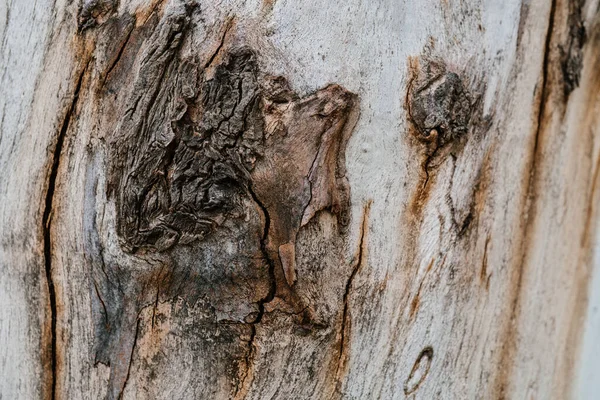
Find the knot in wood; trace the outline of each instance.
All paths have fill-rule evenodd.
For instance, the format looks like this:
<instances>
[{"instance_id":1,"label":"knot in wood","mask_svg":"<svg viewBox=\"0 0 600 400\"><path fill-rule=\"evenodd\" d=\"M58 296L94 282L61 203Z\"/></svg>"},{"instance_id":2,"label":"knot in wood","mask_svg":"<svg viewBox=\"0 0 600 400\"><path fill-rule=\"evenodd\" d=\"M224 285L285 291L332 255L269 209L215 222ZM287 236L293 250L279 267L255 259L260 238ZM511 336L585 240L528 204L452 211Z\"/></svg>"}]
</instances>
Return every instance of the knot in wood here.
<instances>
[{"instance_id":1,"label":"knot in wood","mask_svg":"<svg viewBox=\"0 0 600 400\"><path fill-rule=\"evenodd\" d=\"M470 97L458 74L451 72L443 72L432 77L414 83L409 90L408 106L410 119L417 129L417 138L421 141L435 144L440 147L453 140L463 135L467 132L471 114L471 106Z\"/></svg>"}]
</instances>

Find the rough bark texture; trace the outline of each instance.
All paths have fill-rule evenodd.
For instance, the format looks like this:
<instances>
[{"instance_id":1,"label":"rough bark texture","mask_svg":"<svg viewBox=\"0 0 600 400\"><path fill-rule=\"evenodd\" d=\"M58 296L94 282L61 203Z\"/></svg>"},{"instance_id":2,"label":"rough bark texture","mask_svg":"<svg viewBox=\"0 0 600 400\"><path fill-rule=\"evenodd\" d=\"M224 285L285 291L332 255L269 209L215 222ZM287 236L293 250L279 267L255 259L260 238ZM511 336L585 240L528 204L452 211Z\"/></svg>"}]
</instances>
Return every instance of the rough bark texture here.
<instances>
[{"instance_id":1,"label":"rough bark texture","mask_svg":"<svg viewBox=\"0 0 600 400\"><path fill-rule=\"evenodd\" d=\"M0 399L70 398L335 399L593 398L598 379L597 351L600 260L597 206L600 202L600 18L598 0L408 1L345 2L300 1L100 0L61 1L5 1L0 13Z\"/></svg>"}]
</instances>

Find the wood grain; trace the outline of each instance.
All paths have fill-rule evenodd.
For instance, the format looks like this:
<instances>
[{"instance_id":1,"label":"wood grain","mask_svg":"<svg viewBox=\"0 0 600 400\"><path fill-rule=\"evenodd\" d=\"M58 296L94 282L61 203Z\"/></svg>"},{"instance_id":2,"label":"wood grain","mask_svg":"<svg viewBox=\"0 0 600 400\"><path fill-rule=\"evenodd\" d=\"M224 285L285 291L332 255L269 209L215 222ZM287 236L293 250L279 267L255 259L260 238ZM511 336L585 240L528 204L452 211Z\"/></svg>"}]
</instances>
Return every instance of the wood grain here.
<instances>
[{"instance_id":1,"label":"wood grain","mask_svg":"<svg viewBox=\"0 0 600 400\"><path fill-rule=\"evenodd\" d=\"M598 0L425 1L329 2L315 1L80 0L76 1L4 2L0 12L0 398L89 398L334 399L593 398L598 368L596 353L598 290L598 167L600 158L598 44L600 18Z\"/></svg>"}]
</instances>

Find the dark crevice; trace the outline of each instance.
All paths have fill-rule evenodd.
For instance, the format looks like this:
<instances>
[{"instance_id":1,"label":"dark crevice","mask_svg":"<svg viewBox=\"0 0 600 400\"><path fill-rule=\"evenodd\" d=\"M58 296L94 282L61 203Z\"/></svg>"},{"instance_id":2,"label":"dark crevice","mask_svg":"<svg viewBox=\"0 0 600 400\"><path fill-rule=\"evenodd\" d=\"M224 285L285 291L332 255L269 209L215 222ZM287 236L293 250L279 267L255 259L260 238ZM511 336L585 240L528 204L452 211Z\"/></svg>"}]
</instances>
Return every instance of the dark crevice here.
<instances>
[{"instance_id":1,"label":"dark crevice","mask_svg":"<svg viewBox=\"0 0 600 400\"><path fill-rule=\"evenodd\" d=\"M162 276L162 271L164 266L164 264L159 273L157 281L159 282L158 286L157 284L156 295L155 300L153 305L152 320L152 327L154 330L156 319L156 313L159 303L160 289L160 280Z\"/></svg>"},{"instance_id":2,"label":"dark crevice","mask_svg":"<svg viewBox=\"0 0 600 400\"><path fill-rule=\"evenodd\" d=\"M464 236L474 219L473 211L469 211L469 212L460 225L460 227L458 230L457 235L460 239Z\"/></svg>"},{"instance_id":3,"label":"dark crevice","mask_svg":"<svg viewBox=\"0 0 600 400\"><path fill-rule=\"evenodd\" d=\"M94 287L96 295L98 298L102 306L105 319L105 325L107 329L110 329L110 325L108 319L108 314L107 309L105 303L100 294L97 284L95 280L93 280Z\"/></svg>"},{"instance_id":4,"label":"dark crevice","mask_svg":"<svg viewBox=\"0 0 600 400\"><path fill-rule=\"evenodd\" d=\"M127 374L124 382L117 398L117 399L121 400L123 398L123 394L129 378L130 376L130 372L134 353L138 338L139 332L140 319L138 315L138 318L136 324L135 334L132 347L131 348L131 352L127 368Z\"/></svg>"},{"instance_id":5,"label":"dark crevice","mask_svg":"<svg viewBox=\"0 0 600 400\"><path fill-rule=\"evenodd\" d=\"M309 187L309 198L302 212L302 220L306 214L306 211L311 204L311 203L313 199L313 183L311 180L311 175L312 175L315 168L315 166L319 157L319 152L316 152L316 153L312 162L308 173L306 177L305 178L308 183ZM317 148L321 148L322 136L321 138L320 136L319 141Z\"/></svg>"},{"instance_id":6,"label":"dark crevice","mask_svg":"<svg viewBox=\"0 0 600 400\"><path fill-rule=\"evenodd\" d=\"M587 40L587 35L582 12L584 0L573 0L568 2L567 32L568 36L563 44L559 46L560 61L563 81L563 90L565 101L567 100L571 92L579 86L583 64L583 47Z\"/></svg>"},{"instance_id":7,"label":"dark crevice","mask_svg":"<svg viewBox=\"0 0 600 400\"><path fill-rule=\"evenodd\" d=\"M423 169L425 174L425 178L421 190L425 190L429 181L429 175L428 166L430 162L430 158L427 158L425 165Z\"/></svg>"},{"instance_id":8,"label":"dark crevice","mask_svg":"<svg viewBox=\"0 0 600 400\"><path fill-rule=\"evenodd\" d=\"M270 302L274 299L276 290L275 264L269 255L266 242L267 242L270 225L270 216L266 207L258 198L250 184L248 190L253 200L259 207L261 209L265 219L265 223L262 237L260 241L261 246L261 250L269 267L269 275L271 284L268 292L266 296L258 302L258 313L254 321L250 322L251 332L248 342L248 352L245 358L246 372L242 382L242 386L248 375L248 370L251 368L250 363L254 357L254 340L256 336L256 324L261 322L265 312L265 304Z\"/></svg>"},{"instance_id":9,"label":"dark crevice","mask_svg":"<svg viewBox=\"0 0 600 400\"><path fill-rule=\"evenodd\" d=\"M125 39L119 50L115 59L110 66L107 71L103 78L102 83L100 86L101 88L104 86L110 75L113 70L119 62L130 39L133 31L135 27L135 24L132 24L131 28L128 31Z\"/></svg>"},{"instance_id":10,"label":"dark crevice","mask_svg":"<svg viewBox=\"0 0 600 400\"><path fill-rule=\"evenodd\" d=\"M421 280L416 294L413 298L411 302L409 316L412 321L413 318L416 314L419 307L420 300L420 296L422 289L426 276Z\"/></svg>"},{"instance_id":11,"label":"dark crevice","mask_svg":"<svg viewBox=\"0 0 600 400\"><path fill-rule=\"evenodd\" d=\"M364 206L359 243L358 253L356 263L346 284L343 299L343 305L342 318L340 330L340 339L338 360L336 372L336 377L339 385L340 381L339 373L342 366L342 358L346 351L347 341L345 333L348 321L349 305L350 293L352 289L355 277L361 269L363 265L363 261L365 250L365 238L368 227L368 219L371 203L369 202Z\"/></svg>"},{"instance_id":12,"label":"dark crevice","mask_svg":"<svg viewBox=\"0 0 600 400\"><path fill-rule=\"evenodd\" d=\"M259 309L259 314L253 323L255 324L260 322L264 313L264 304L272 301L275 296L276 290L275 264L269 255L267 247L267 242L270 225L270 216L266 207L258 198L250 185L247 189L253 200L261 209L265 219L265 224L262 238L261 239L261 250L269 266L269 273L271 284L269 292L265 298L259 301L258 305Z\"/></svg>"},{"instance_id":13,"label":"dark crevice","mask_svg":"<svg viewBox=\"0 0 600 400\"><path fill-rule=\"evenodd\" d=\"M221 51L224 45L226 37L230 30L233 24L233 18L230 18L228 21L220 40L220 42L217 48L206 63L205 62L204 69L206 69L211 66L218 55Z\"/></svg>"},{"instance_id":14,"label":"dark crevice","mask_svg":"<svg viewBox=\"0 0 600 400\"><path fill-rule=\"evenodd\" d=\"M440 148L439 140L436 139L435 148L434 146L433 151L428 150L428 154L427 154L425 159L422 164L422 168L425 174L425 179L423 183L422 190L425 190L430 179L430 172L429 174L431 164L437 155Z\"/></svg>"},{"instance_id":15,"label":"dark crevice","mask_svg":"<svg viewBox=\"0 0 600 400\"><path fill-rule=\"evenodd\" d=\"M65 138L73 115L75 111L84 76L87 69L87 65L83 69L77 81L70 107L67 111L62 124L53 153L51 169L48 183L42 220L43 228L43 241L46 279L48 286L49 299L51 312L51 347L50 351L51 365L51 400L56 399L56 378L57 356L57 333L56 328L57 308L56 293L54 283L52 277L52 246L51 229L53 201L61 154L63 149Z\"/></svg>"},{"instance_id":16,"label":"dark crevice","mask_svg":"<svg viewBox=\"0 0 600 400\"><path fill-rule=\"evenodd\" d=\"M445 196L445 200L449 210L452 227L454 228L460 238L460 233L461 229L459 227L462 225L457 221L456 214L456 209L454 205L454 202L452 198L452 190L454 182L454 177L456 170L457 158L454 154L450 154L452 162L452 170L448 184L448 190Z\"/></svg>"},{"instance_id":17,"label":"dark crevice","mask_svg":"<svg viewBox=\"0 0 600 400\"><path fill-rule=\"evenodd\" d=\"M542 68L541 97L538 112L537 123L534 140L534 143L531 155L531 163L529 179L527 184L526 193L524 236L524 244L528 239L528 233L530 225L532 221L531 212L536 195L535 190L535 183L537 172L537 164L539 157L539 143L543 125L544 112L548 97L548 75L550 46L554 24L556 8L556 0L552 0L549 23L545 42L543 63ZM515 319L516 309L518 304L521 284L522 284L522 272L526 255L524 249L520 267L518 273L517 292L512 304L511 319Z\"/></svg>"},{"instance_id":18,"label":"dark crevice","mask_svg":"<svg viewBox=\"0 0 600 400\"><path fill-rule=\"evenodd\" d=\"M556 10L556 0L552 0L549 24L546 36L544 48L544 54L542 70L541 95L540 103L538 112L536 132L535 135L533 151L533 161L531 169L531 175L528 189L531 189L533 178L535 174L536 165L539 141L543 119L545 106L547 102L548 94L548 70L550 61L549 57L552 34L554 27L554 22Z\"/></svg>"},{"instance_id":19,"label":"dark crevice","mask_svg":"<svg viewBox=\"0 0 600 400\"><path fill-rule=\"evenodd\" d=\"M485 242L484 251L483 255L481 268L480 273L480 280L481 282L486 284L486 289L489 289L489 277L487 272L488 260L488 248L491 237L488 235Z\"/></svg>"}]
</instances>

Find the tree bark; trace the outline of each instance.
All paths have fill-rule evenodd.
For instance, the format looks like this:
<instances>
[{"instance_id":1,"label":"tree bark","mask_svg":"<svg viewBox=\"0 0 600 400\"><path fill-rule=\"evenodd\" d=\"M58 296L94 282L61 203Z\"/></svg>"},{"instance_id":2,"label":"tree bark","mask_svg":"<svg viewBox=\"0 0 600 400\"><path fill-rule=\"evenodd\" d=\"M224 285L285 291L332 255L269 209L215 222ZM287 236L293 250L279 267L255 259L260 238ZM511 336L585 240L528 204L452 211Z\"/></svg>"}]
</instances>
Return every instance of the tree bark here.
<instances>
[{"instance_id":1,"label":"tree bark","mask_svg":"<svg viewBox=\"0 0 600 400\"><path fill-rule=\"evenodd\" d=\"M413 1L222 0L151 0L5 1L0 8L0 399L174 399L465 399L592 399L598 392L600 313L600 238L597 234L600 176L600 9L599 0Z\"/></svg>"}]
</instances>

